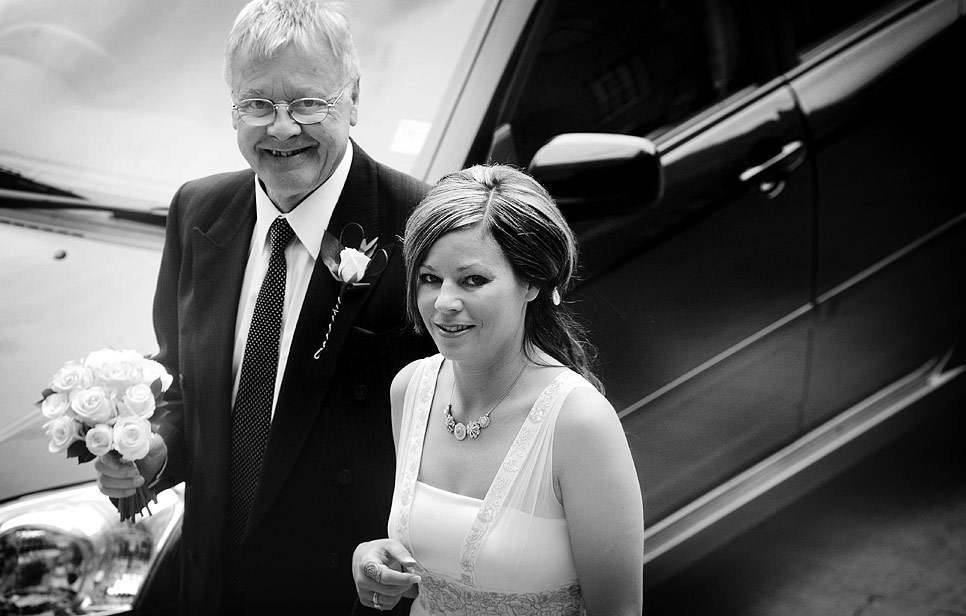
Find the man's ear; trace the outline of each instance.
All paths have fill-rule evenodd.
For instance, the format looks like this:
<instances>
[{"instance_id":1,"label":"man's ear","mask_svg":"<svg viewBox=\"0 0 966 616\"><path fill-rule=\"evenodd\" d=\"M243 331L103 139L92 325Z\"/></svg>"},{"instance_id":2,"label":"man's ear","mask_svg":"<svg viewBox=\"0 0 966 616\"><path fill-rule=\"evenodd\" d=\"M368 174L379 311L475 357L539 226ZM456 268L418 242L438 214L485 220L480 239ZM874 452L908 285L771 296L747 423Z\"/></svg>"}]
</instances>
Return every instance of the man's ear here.
<instances>
[{"instance_id":1,"label":"man's ear","mask_svg":"<svg viewBox=\"0 0 966 616\"><path fill-rule=\"evenodd\" d=\"M360 93L360 78L356 78L350 86L350 104L351 102L349 121L350 119L350 126L355 126L358 118L358 113Z\"/></svg>"}]
</instances>

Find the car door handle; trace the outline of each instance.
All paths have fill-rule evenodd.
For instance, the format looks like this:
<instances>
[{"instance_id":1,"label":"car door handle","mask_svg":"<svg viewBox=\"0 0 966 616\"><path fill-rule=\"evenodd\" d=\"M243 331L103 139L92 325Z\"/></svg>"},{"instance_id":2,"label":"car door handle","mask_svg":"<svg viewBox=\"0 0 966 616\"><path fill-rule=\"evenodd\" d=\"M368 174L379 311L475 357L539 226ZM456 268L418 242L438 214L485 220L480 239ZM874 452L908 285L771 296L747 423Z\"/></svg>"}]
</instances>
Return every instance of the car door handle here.
<instances>
[{"instance_id":1,"label":"car door handle","mask_svg":"<svg viewBox=\"0 0 966 616\"><path fill-rule=\"evenodd\" d=\"M804 143L800 140L795 140L784 145L779 153L763 163L749 168L742 172L739 177L740 181L744 184L757 184L757 190L768 197L775 197L784 187L784 179L778 176L795 170L805 161Z\"/></svg>"}]
</instances>

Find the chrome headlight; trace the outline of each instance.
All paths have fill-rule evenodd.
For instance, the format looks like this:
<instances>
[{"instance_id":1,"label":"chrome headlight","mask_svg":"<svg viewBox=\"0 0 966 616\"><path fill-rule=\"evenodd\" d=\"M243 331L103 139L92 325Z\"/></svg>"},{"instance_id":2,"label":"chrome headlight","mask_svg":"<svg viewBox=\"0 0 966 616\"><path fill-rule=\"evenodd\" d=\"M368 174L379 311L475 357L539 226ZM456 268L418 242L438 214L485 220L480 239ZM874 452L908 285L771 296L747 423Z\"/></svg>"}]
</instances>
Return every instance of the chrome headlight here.
<instances>
[{"instance_id":1,"label":"chrome headlight","mask_svg":"<svg viewBox=\"0 0 966 616\"><path fill-rule=\"evenodd\" d=\"M96 485L87 484L79 487L55 490L19 498L0 506L0 614L106 614L129 610L164 549L180 526L183 513L183 485L158 494L158 503L150 506L151 513L133 524L119 522L119 514L108 498L100 493Z\"/></svg>"}]
</instances>

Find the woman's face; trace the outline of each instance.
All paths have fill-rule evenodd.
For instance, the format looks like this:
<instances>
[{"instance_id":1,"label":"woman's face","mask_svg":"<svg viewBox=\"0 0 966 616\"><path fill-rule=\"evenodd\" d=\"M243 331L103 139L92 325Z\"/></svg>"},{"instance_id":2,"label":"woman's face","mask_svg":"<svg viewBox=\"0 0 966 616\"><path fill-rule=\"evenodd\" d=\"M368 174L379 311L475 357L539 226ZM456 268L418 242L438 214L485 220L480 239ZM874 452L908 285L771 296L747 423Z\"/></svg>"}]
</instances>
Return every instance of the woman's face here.
<instances>
[{"instance_id":1,"label":"woman's face","mask_svg":"<svg viewBox=\"0 0 966 616\"><path fill-rule=\"evenodd\" d=\"M417 303L422 320L442 355L452 361L491 365L513 357L521 351L523 345L526 304L537 296L537 288L522 281L516 276L502 250L490 233L475 226L449 232L435 242L418 270Z\"/></svg>"}]
</instances>

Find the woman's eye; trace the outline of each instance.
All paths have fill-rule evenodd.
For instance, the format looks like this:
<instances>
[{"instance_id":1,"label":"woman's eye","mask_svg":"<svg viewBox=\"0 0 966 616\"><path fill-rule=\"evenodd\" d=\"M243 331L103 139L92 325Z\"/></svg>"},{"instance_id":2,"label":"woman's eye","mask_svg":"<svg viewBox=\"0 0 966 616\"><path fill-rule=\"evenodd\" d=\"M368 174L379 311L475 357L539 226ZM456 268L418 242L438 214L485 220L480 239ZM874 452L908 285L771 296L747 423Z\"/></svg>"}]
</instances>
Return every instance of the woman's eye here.
<instances>
[{"instance_id":1,"label":"woman's eye","mask_svg":"<svg viewBox=\"0 0 966 616\"><path fill-rule=\"evenodd\" d=\"M488 282L488 279L483 276L479 275L471 275L464 279L465 283L470 286L482 286Z\"/></svg>"},{"instance_id":2,"label":"woman's eye","mask_svg":"<svg viewBox=\"0 0 966 616\"><path fill-rule=\"evenodd\" d=\"M433 284L439 281L438 277L432 274L424 273L418 276L419 282L425 284Z\"/></svg>"}]
</instances>

